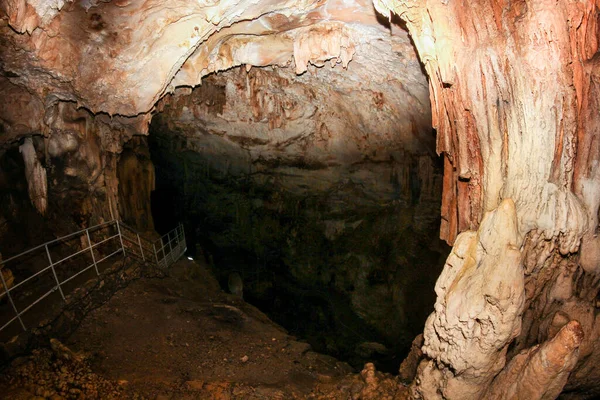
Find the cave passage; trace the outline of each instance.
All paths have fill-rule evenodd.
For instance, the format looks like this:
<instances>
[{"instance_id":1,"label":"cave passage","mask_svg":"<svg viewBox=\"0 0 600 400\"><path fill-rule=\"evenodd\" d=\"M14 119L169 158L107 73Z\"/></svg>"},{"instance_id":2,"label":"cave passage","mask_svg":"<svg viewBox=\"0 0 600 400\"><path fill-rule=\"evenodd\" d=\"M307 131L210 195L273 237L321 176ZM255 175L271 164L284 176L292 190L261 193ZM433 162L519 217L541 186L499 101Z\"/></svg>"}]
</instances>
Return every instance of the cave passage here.
<instances>
[{"instance_id":1,"label":"cave passage","mask_svg":"<svg viewBox=\"0 0 600 400\"><path fill-rule=\"evenodd\" d=\"M432 151L424 155L403 152L404 157L391 156L382 161L365 158L349 168L310 163L298 155L292 163L284 156L267 161L245 155L248 147L202 130L203 121L198 121L193 136L174 128L174 107L153 117L148 142L156 176L156 188L152 195L152 213L157 232L164 233L180 220L185 226L189 256L207 261L226 292L236 288L228 287L229 276L236 273L243 279L243 299L257 307L300 339L307 340L315 350L346 361L359 371L367 361L374 361L378 369L396 373L414 338L421 332L435 300L433 288L450 248L438 238L442 167ZM205 96L225 102L223 93L209 81L177 101L179 105L205 104Z\"/></svg>"}]
</instances>

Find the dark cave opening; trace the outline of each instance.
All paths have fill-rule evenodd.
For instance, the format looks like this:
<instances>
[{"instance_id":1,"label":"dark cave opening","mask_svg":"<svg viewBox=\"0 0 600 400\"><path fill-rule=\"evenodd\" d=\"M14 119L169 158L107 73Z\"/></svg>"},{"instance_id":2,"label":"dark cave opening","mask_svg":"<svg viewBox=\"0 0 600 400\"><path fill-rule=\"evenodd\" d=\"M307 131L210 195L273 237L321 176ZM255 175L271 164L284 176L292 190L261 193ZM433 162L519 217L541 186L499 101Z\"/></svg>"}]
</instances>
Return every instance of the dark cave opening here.
<instances>
[{"instance_id":1,"label":"dark cave opening","mask_svg":"<svg viewBox=\"0 0 600 400\"><path fill-rule=\"evenodd\" d=\"M204 257L226 291L230 274L238 273L243 281L244 300L257 307L299 339L306 340L316 351L328 354L347 362L358 370L367 362L374 362L379 370L395 373L410 349L411 341L421 332L435 300L433 288L450 248L438 239L439 221L439 198L429 199L421 195L418 157L406 163L410 188L406 188L392 175L388 183L395 189L397 200L384 204L368 201L355 203L360 186L350 180L341 182L337 187L324 193L305 192L302 196L285 190L278 182L277 173L256 174L251 171L232 172L226 160L186 148L187 140L169 129L166 117L159 114L153 120L148 141L156 175L156 188L152 195L152 213L157 232L164 233L180 220L185 225L189 255L194 258ZM436 173L442 175L439 163L434 166Z\"/></svg>"}]
</instances>

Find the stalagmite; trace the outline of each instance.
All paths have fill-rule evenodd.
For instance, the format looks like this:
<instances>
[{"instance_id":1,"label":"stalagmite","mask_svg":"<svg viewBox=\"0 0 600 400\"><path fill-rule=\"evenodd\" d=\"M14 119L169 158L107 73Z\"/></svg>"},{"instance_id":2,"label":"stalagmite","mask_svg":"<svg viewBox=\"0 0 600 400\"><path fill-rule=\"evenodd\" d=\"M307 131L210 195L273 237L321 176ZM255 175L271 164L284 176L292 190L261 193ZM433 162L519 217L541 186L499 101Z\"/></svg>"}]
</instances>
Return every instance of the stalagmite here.
<instances>
[{"instance_id":1,"label":"stalagmite","mask_svg":"<svg viewBox=\"0 0 600 400\"><path fill-rule=\"evenodd\" d=\"M46 211L47 207L48 198L47 194L48 190L47 185L46 171L38 159L31 137L27 137L19 148L22 155L25 166L25 173L28 187L28 191L31 202L40 214L44 215Z\"/></svg>"},{"instance_id":2,"label":"stalagmite","mask_svg":"<svg viewBox=\"0 0 600 400\"><path fill-rule=\"evenodd\" d=\"M536 346L521 353L512 359L509 365L496 378L483 398L488 399L525 399L532 400L557 398L576 364L579 353L578 349L582 342L584 334L580 324L576 321L571 321L560 330L555 337L541 345Z\"/></svg>"},{"instance_id":3,"label":"stalagmite","mask_svg":"<svg viewBox=\"0 0 600 400\"><path fill-rule=\"evenodd\" d=\"M417 398L438 399L480 398L486 387L504 366L506 350L511 340L517 336L521 328L521 317L524 298L524 284L523 273L518 249L522 240L518 232L515 206L511 200L504 200L497 210L486 215L478 232L467 231L458 236L453 250L436 285L437 299L434 312L425 324L423 352L430 358L421 363L414 390Z\"/></svg>"}]
</instances>

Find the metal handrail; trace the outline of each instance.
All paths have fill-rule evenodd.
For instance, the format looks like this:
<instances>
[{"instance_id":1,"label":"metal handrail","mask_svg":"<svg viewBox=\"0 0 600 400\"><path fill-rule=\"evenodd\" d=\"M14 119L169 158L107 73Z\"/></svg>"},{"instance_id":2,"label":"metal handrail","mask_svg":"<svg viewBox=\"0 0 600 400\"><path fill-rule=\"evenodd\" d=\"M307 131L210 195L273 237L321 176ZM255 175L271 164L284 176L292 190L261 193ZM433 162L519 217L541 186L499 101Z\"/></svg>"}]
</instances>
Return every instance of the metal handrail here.
<instances>
[{"instance_id":1,"label":"metal handrail","mask_svg":"<svg viewBox=\"0 0 600 400\"><path fill-rule=\"evenodd\" d=\"M4 275L0 272L1 289L0 298L6 295L15 315L0 328L0 332L17 319L23 330L27 329L21 316L52 293L58 290L63 300L67 301L61 286L94 267L97 276L100 276L98 264L122 252L124 257L129 254L139 257L145 262L166 268L178 260L187 250L185 239L185 233L182 223L158 239L153 241L141 235L134 229L117 220L113 220L84 229L55 239L34 247L0 262L0 267L23 256L31 253L37 250L44 249L48 260L49 265L18 283L8 288ZM55 285L19 312L11 293L21 286L51 269ZM87 247L77 251L57 261L53 261L48 246L85 234L87 241ZM61 263L87 251L90 252L92 263L64 280L60 281L54 267ZM118 237L118 249L97 260L94 249L100 245ZM115 226L117 233L94 243L90 235L90 231L94 231L111 226ZM122 228L134 233L136 237L133 239L124 234ZM170 250L166 251L165 236L167 237ZM171 246L172 240L177 240L177 245ZM126 246L125 241L135 246L132 247ZM160 249L157 251L157 245L160 241ZM134 249L138 246L139 255ZM158 256L162 250L162 259Z\"/></svg>"},{"instance_id":2,"label":"metal handrail","mask_svg":"<svg viewBox=\"0 0 600 400\"><path fill-rule=\"evenodd\" d=\"M62 241L68 238L74 237L78 234L94 229L95 230L101 227L103 227L114 223L118 220L114 220L112 221L100 224L78 231L58 238L40 245L32 248L9 258L5 260L2 260L2 263L7 263L19 257L29 253L35 250L43 248L45 246L58 242Z\"/></svg>"}]
</instances>

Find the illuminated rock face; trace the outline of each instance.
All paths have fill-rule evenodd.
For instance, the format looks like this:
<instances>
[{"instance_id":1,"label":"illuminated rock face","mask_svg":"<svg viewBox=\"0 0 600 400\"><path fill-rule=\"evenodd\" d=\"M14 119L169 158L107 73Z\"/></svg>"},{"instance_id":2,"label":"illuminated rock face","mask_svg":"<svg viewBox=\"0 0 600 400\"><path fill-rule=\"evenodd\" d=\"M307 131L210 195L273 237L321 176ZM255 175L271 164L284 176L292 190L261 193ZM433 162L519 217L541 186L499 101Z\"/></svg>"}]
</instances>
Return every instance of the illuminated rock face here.
<instances>
[{"instance_id":1,"label":"illuminated rock face","mask_svg":"<svg viewBox=\"0 0 600 400\"><path fill-rule=\"evenodd\" d=\"M562 390L599 395L600 364L598 301L600 261L598 226L600 199L600 132L598 72L598 4L592 0L511 2L374 0L385 21L392 11L404 20L427 73L433 125L437 132L437 149L444 157L441 237L456 245L437 284L438 301L424 332L424 358L413 386L413 395L428 398L553 398ZM0 106L0 148L4 151L26 136L43 135L22 143L30 177L27 190L37 210L52 217L65 201L63 188L78 186L77 215L87 222L108 219L137 208L119 206L118 159L124 145L133 135L146 135L151 114L182 93L178 86L197 86L205 75L235 67L279 66L288 72L266 74L268 82L261 82L262 71L253 73L246 86L232 86L239 78L226 77L243 71L232 70L212 79L233 97L211 116L212 102L192 108L214 132L226 125L228 138L246 149L250 158L303 159L327 162L329 156L347 161L361 157L370 145L383 149L386 141L400 140L406 149L417 154L426 146L428 110L423 109L423 78L398 72L418 68L405 35L393 24L391 37L377 19L369 1L197 1L153 2L131 1L91 2L5 1L0 6L0 87L4 100ZM317 88L315 98L335 104L368 104L369 113L342 111L337 119L318 114L319 105L286 103L300 87L293 85L288 96L273 95L256 87L271 87L291 72L310 74L324 64L333 65L335 73L327 75L349 100L339 99L340 91ZM383 126L376 135L360 138L372 126ZM12 188L5 171L0 177L0 187ZM335 125L333 140L317 143ZM303 133L316 141L301 149ZM47 168L47 189L43 186L41 164ZM364 92L383 85L388 91ZM395 96L411 93L406 102ZM349 82L362 90L349 91ZM145 186L151 188L149 168ZM175 90L172 99L159 100ZM182 123L186 114L171 123Z\"/></svg>"},{"instance_id":2,"label":"illuminated rock face","mask_svg":"<svg viewBox=\"0 0 600 400\"><path fill-rule=\"evenodd\" d=\"M431 131L427 84L407 37L390 37L388 33L376 29L359 49L364 50L362 56L357 55L347 69L310 66L308 73L298 76L292 68L255 68L247 72L242 66L205 78L203 84L195 89L181 88L159 102L156 108L161 111L154 121L160 121L163 130L172 132L185 142L185 148L203 155L216 169L236 175L249 174L280 175L281 187L296 194L313 190L323 192L349 181L361 186L378 205L397 200L410 201L410 170L423 170L421 196L432 201L438 200L441 190L441 176L434 176L433 165L436 158L433 152L435 136ZM397 73L406 77L406 81L393 80L392 65L397 65ZM404 53L391 52L393 46L404 49ZM422 168L412 166L421 159ZM378 75L368 76L372 70L379 71Z\"/></svg>"},{"instance_id":3,"label":"illuminated rock face","mask_svg":"<svg viewBox=\"0 0 600 400\"><path fill-rule=\"evenodd\" d=\"M293 61L297 74L306 71L308 65L338 64L345 69L371 28L386 32L377 21L372 4L366 0L340 1L232 1L198 2L178 1L167 4L138 1L58 3L51 6L39 6L50 2L4 2L3 7L6 17L2 20L4 35L2 49L3 69L11 78L11 82L28 88L44 103L60 100L70 100L92 111L131 116L150 111L163 95L178 86L200 84L203 75L240 65L250 66L286 65ZM380 74L380 70L370 70L370 76ZM19 35L12 30L31 33Z\"/></svg>"},{"instance_id":4,"label":"illuminated rock face","mask_svg":"<svg viewBox=\"0 0 600 400\"><path fill-rule=\"evenodd\" d=\"M430 78L433 124L438 133L437 150L445 155L442 237L457 243L435 288L439 299L425 329L423 350L426 355L413 386L415 396L430 398L555 398L566 381L567 391L588 391L597 396L591 364L600 358L597 345L600 322L598 316L598 201L600 190L597 96L598 7L592 0L553 4L546 1L520 2L412 2L375 0L376 7L386 15L391 11L403 16ZM506 229L504 218L489 218L507 210L506 201L514 203L515 229ZM493 286L500 272L485 271L489 262L502 270L503 278ZM511 244L504 251L496 252L503 243ZM494 243L486 243L485 237L494 237Z\"/></svg>"}]
</instances>

